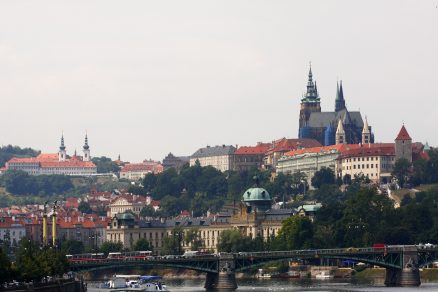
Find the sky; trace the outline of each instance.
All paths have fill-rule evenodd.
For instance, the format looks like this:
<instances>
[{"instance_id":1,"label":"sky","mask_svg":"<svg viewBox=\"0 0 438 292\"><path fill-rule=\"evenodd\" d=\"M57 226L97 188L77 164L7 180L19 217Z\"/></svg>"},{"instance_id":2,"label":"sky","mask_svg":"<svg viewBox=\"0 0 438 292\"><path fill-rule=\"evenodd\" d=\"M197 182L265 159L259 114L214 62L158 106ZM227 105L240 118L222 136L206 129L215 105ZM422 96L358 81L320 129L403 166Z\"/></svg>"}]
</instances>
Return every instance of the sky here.
<instances>
[{"instance_id":1,"label":"sky","mask_svg":"<svg viewBox=\"0 0 438 292\"><path fill-rule=\"evenodd\" d=\"M318 87L323 111L333 111L337 80L342 80L348 110L360 110L366 116L378 142L392 142L404 122L413 140L438 145L438 0L408 1L398 0L376 1L328 0L314 1L201 0L119 1L34 1L6 0L0 3L0 145L12 144L53 153L57 152L63 132L68 154L81 149L87 131L92 156L106 156L116 159L119 153L122 160L136 162L151 158L160 161L170 152L176 155L191 155L199 148L208 145L252 145L284 137L297 138L300 99L305 89L310 62Z\"/></svg>"}]
</instances>

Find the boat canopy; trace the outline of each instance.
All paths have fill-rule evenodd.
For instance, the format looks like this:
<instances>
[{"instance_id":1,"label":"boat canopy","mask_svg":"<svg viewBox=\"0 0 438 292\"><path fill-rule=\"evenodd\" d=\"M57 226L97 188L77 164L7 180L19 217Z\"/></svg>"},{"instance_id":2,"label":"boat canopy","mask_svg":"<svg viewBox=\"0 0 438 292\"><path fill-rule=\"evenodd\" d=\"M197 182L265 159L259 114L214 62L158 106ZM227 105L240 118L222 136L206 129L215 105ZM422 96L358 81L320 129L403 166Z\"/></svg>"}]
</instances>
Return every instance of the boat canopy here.
<instances>
[{"instance_id":1,"label":"boat canopy","mask_svg":"<svg viewBox=\"0 0 438 292\"><path fill-rule=\"evenodd\" d=\"M145 281L152 280L158 280L163 278L160 276L140 276L140 279Z\"/></svg>"}]
</instances>

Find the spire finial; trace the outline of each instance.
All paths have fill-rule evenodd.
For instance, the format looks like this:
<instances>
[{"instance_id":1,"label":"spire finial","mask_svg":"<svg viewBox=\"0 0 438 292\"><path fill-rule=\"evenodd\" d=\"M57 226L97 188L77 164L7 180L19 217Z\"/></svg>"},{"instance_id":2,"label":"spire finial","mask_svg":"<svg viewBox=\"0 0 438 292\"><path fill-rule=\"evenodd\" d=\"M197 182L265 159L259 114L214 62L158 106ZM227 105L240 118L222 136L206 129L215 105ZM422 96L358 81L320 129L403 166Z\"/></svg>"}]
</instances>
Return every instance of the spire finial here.
<instances>
[{"instance_id":1,"label":"spire finial","mask_svg":"<svg viewBox=\"0 0 438 292\"><path fill-rule=\"evenodd\" d=\"M66 147L65 146L63 133L62 131L61 141L60 150L65 150Z\"/></svg>"}]
</instances>

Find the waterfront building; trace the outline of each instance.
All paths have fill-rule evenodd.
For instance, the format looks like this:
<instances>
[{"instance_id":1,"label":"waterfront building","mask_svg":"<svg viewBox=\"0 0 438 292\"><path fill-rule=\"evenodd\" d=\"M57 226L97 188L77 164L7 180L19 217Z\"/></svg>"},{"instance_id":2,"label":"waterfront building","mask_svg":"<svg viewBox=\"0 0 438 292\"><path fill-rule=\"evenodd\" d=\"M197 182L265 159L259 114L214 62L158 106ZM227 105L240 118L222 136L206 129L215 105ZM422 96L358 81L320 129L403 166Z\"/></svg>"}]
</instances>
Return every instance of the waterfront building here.
<instances>
[{"instance_id":1,"label":"waterfront building","mask_svg":"<svg viewBox=\"0 0 438 292\"><path fill-rule=\"evenodd\" d=\"M226 230L233 229L237 229L243 234L252 238L260 237L266 240L271 237L277 235L283 220L296 214L296 209L271 209L271 199L269 193L263 188L255 187L249 189L243 194L241 203L238 208L234 208L232 212L221 213L206 217L198 218L194 218L187 216L182 216L175 218L157 220L155 219L150 220L138 219L131 213L120 213L113 216L110 223L107 228L107 240L114 242L122 241L124 248L130 248L141 238L147 239L153 247L155 252L160 253L163 247L163 242L166 237L175 236L181 240L181 245L184 250L189 249L191 245L184 241L184 235L189 229L196 229L203 244L202 249L206 250L217 251L216 249L221 233ZM174 234L171 232L178 226L183 230L181 234Z\"/></svg>"},{"instance_id":2,"label":"waterfront building","mask_svg":"<svg viewBox=\"0 0 438 292\"><path fill-rule=\"evenodd\" d=\"M233 145L223 145L221 146L206 146L208 147L198 149L190 158L190 166L194 166L198 160L200 166L204 167L207 166L211 166L223 172L230 170L232 170L233 166L233 156L236 149Z\"/></svg>"},{"instance_id":3,"label":"waterfront building","mask_svg":"<svg viewBox=\"0 0 438 292\"><path fill-rule=\"evenodd\" d=\"M132 181L137 181L142 179L149 173L157 174L163 172L163 167L159 162L149 161L145 161L141 163L129 163L124 165L121 169L120 174L120 178L122 179L126 179Z\"/></svg>"},{"instance_id":4,"label":"waterfront building","mask_svg":"<svg viewBox=\"0 0 438 292\"><path fill-rule=\"evenodd\" d=\"M106 217L97 216L96 214L80 214L75 216L74 214L67 214L63 215L59 214L57 220L57 227L58 233L57 237L60 245L63 241L70 240L81 241L84 245L92 248L93 249L100 247L106 240L106 232L108 224L110 220Z\"/></svg>"},{"instance_id":5,"label":"waterfront building","mask_svg":"<svg viewBox=\"0 0 438 292\"><path fill-rule=\"evenodd\" d=\"M323 146L319 142L314 139L309 139L305 138L301 139L292 139L282 138L272 142L271 145L265 153L263 160L263 168L267 169L276 170L277 165L280 158L286 153L293 150Z\"/></svg>"},{"instance_id":6,"label":"waterfront building","mask_svg":"<svg viewBox=\"0 0 438 292\"><path fill-rule=\"evenodd\" d=\"M40 154L36 157L24 158L13 158L8 161L5 166L6 170L19 170L24 171L32 175L51 175L56 174L61 175L86 176L95 175L97 172L97 166L91 161L90 150L88 143L88 138L86 134L83 149L84 156L79 156L75 153L71 158L67 154L63 135L61 138L61 143L58 153Z\"/></svg>"},{"instance_id":7,"label":"waterfront building","mask_svg":"<svg viewBox=\"0 0 438 292\"><path fill-rule=\"evenodd\" d=\"M349 111L345 104L342 80L337 87L334 111L326 112L321 112L321 101L316 84L313 80L312 68L310 68L308 76L307 90L305 94L301 99L301 105L299 119L299 129L298 134L299 138L309 138L314 139L326 146L335 144L336 128L340 120L342 124L344 133L343 139L343 143L348 144L357 144L362 142L362 131L364 127L364 123L360 111ZM371 127L368 127L369 131L369 143L374 143L374 136L371 131Z\"/></svg>"}]
</instances>

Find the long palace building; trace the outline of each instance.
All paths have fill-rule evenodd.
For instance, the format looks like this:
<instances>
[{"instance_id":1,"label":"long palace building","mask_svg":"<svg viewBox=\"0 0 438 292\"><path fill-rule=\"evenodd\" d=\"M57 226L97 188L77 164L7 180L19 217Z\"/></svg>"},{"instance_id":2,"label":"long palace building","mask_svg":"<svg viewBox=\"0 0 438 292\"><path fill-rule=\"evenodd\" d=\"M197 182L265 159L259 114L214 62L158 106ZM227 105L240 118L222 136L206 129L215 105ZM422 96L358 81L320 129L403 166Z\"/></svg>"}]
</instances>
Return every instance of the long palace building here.
<instances>
[{"instance_id":1,"label":"long palace building","mask_svg":"<svg viewBox=\"0 0 438 292\"><path fill-rule=\"evenodd\" d=\"M86 134L83 149L83 156L74 155L70 157L67 154L63 135L61 138L61 143L58 153L44 153L40 154L36 157L24 158L13 158L7 162L5 166L6 170L19 170L24 171L32 175L51 175L55 174L64 175L68 175L87 176L97 174L97 166L91 161L90 150L88 143L88 138Z\"/></svg>"}]
</instances>

